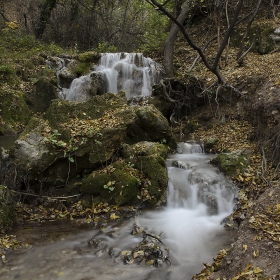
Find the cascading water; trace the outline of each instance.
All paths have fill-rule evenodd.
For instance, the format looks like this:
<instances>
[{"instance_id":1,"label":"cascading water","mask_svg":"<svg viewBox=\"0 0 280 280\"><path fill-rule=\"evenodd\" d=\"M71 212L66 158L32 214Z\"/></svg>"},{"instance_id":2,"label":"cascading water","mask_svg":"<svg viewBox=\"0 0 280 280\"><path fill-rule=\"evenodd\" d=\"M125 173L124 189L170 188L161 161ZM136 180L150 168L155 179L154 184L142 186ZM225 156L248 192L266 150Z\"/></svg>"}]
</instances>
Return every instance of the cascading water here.
<instances>
[{"instance_id":1,"label":"cascading water","mask_svg":"<svg viewBox=\"0 0 280 280\"><path fill-rule=\"evenodd\" d=\"M81 102L88 100L91 96L92 88L100 86L104 88L98 90L103 93L107 92L116 93L120 91L124 91L128 100L134 97L145 96L149 96L152 91L152 85L159 82L162 76L163 71L161 66L150 58L146 58L140 53L104 53L101 57L99 65L94 67L92 71L86 76L82 76L73 80L69 88L63 88L62 91L61 96L68 100ZM99 94L98 91L92 94ZM61 71L63 67L58 70Z\"/></svg>"},{"instance_id":2,"label":"cascading water","mask_svg":"<svg viewBox=\"0 0 280 280\"><path fill-rule=\"evenodd\" d=\"M95 279L106 280L115 279L126 280L130 279L139 280L143 279L150 280L189 280L201 270L203 263L210 262L220 249L230 244L229 232L226 232L220 222L233 212L235 192L234 185L225 178L216 168L208 163L212 156L202 153L201 145L189 143L180 143L179 148L179 153L170 156L167 161L169 180L167 206L160 210L144 212L133 219L105 227L101 230L90 230L44 246L32 248L23 255L20 255L8 264L0 275L1 279L55 279ZM134 235L130 234L135 223L155 236L160 235L162 241L169 249L169 262L163 262L159 268L145 265L145 263L125 265L123 259L123 251L130 252L143 238L142 234ZM88 240L92 241L96 246L89 246ZM8 255L8 259L12 257Z\"/></svg>"}]
</instances>

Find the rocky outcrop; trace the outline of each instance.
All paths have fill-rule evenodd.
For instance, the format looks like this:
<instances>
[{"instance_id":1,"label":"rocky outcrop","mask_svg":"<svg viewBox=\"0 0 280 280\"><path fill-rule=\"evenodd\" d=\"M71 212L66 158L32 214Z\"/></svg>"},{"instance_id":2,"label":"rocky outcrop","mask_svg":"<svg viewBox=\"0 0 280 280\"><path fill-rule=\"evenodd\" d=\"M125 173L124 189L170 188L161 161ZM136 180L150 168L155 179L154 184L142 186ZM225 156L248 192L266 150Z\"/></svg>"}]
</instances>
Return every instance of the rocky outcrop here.
<instances>
[{"instance_id":1,"label":"rocky outcrop","mask_svg":"<svg viewBox=\"0 0 280 280\"><path fill-rule=\"evenodd\" d=\"M177 145L166 118L153 106L128 106L124 93L114 94L109 93L99 96L95 96L86 102L77 103L65 100L57 99L52 100L50 107L46 112L44 118L32 118L24 131L15 143L15 147L11 151L9 157L9 169L2 165L2 170L7 174L18 174L10 187L24 189L25 187L36 192L59 186L75 185L71 190L77 193L81 192L99 197L100 202L108 199L115 204L125 204L142 194L140 190L146 188L148 197L155 202L161 195L167 184L167 177L165 167L165 159L170 148L175 149ZM112 199L106 195L109 191L104 187L109 182L116 182ZM139 143L137 147L139 154L135 153L129 154L130 144ZM120 170L109 174L97 176L100 172L105 172L111 164L113 169ZM129 176L132 163L134 167L135 176ZM143 141L151 141L147 144L141 144ZM120 151L123 156L123 164L121 160ZM4 182L13 182L8 179ZM139 187L141 181L143 186Z\"/></svg>"}]
</instances>

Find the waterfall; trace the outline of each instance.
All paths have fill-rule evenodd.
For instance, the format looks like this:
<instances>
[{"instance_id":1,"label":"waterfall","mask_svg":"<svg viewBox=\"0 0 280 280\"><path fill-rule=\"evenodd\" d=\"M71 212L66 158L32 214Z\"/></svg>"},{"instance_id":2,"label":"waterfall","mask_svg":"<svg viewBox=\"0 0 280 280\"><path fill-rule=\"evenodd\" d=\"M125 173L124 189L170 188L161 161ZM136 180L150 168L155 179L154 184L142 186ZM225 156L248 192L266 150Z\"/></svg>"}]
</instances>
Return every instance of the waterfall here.
<instances>
[{"instance_id":1,"label":"waterfall","mask_svg":"<svg viewBox=\"0 0 280 280\"><path fill-rule=\"evenodd\" d=\"M68 100L81 102L88 100L91 96L99 93L92 90L101 84L104 88L98 92L105 92L117 93L120 91L124 91L128 100L130 98L142 96L150 96L152 90L152 86L160 81L163 72L161 66L150 58L145 57L140 53L103 53L101 57L99 65L94 67L92 71L87 75L74 79L71 84L69 89L63 88L61 96ZM101 78L103 82L100 81Z\"/></svg>"},{"instance_id":2,"label":"waterfall","mask_svg":"<svg viewBox=\"0 0 280 280\"><path fill-rule=\"evenodd\" d=\"M84 230L78 234L74 232L69 236L42 246L35 246L27 250L24 254L11 251L15 258L11 261L8 255L9 263L1 269L7 269L1 274L2 280L19 279L25 280L42 278L47 279L60 279L65 280L70 279L77 280L81 279L124 280L132 279L137 280L191 280L193 276L201 271L204 263L211 263L219 250L229 247L231 240L230 231L226 231L221 223L222 220L233 212L234 202L236 191L234 185L223 176L209 161L214 156L203 153L203 147L194 143L179 143L178 153L170 156L167 160L167 166L169 178L167 205L161 209L140 213L133 219L128 219L121 222L105 223L99 228ZM167 247L169 252L168 258L172 264L163 262L156 268L144 262L138 263L124 264L124 256L136 248L135 254L144 254L149 253L149 249L157 246L154 240L148 242L146 251L136 246L143 240L143 234L130 234L135 224L154 236L159 236L164 244L160 243L162 253ZM57 231L57 227L54 223L51 233ZM74 225L67 221L69 228ZM48 229L53 225L47 224Z\"/></svg>"}]
</instances>

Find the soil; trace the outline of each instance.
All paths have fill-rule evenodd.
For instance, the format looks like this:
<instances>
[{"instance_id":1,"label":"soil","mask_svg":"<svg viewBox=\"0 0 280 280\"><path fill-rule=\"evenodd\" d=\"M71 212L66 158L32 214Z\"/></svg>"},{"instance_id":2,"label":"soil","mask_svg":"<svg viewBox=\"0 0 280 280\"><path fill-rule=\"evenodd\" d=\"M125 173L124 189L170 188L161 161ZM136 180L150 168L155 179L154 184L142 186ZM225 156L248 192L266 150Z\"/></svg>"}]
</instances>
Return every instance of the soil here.
<instances>
[{"instance_id":1,"label":"soil","mask_svg":"<svg viewBox=\"0 0 280 280\"><path fill-rule=\"evenodd\" d=\"M280 257L279 231L280 227L279 218L280 212L278 211L275 218L268 214L279 206L280 198L280 186L276 187L268 188L258 199L240 226L236 238L228 254L224 257L219 266L218 271L213 274L209 279L233 279L236 277L241 276L237 279L250 279L245 277L247 272L254 272L246 275L256 277L251 279L279 279L280 275L279 261ZM254 218L256 219L256 223L262 224L262 226L254 228ZM253 269L257 267L261 270L255 270L255 272L262 270L263 271L255 274ZM268 216L267 219L262 216L265 212ZM244 275L242 276L242 271Z\"/></svg>"}]
</instances>

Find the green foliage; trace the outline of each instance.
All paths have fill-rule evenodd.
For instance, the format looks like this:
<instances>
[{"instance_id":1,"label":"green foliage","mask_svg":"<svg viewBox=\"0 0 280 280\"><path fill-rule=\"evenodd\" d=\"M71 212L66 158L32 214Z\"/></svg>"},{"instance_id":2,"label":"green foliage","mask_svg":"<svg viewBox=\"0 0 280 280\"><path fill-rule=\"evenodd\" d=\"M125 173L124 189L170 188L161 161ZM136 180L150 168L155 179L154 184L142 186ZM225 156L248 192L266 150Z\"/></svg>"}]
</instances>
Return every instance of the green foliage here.
<instances>
[{"instance_id":1,"label":"green foliage","mask_svg":"<svg viewBox=\"0 0 280 280\"><path fill-rule=\"evenodd\" d=\"M34 36L26 33L25 31L19 28L14 29L6 28L1 30L0 31L0 35L1 39L0 44L0 58L7 59L12 58L10 59L21 58L30 58L31 55L37 55L43 52L49 55L57 54L65 52L61 48L54 44L44 44L38 40L36 40Z\"/></svg>"},{"instance_id":2,"label":"green foliage","mask_svg":"<svg viewBox=\"0 0 280 280\"><path fill-rule=\"evenodd\" d=\"M110 181L105 185L104 186L103 185L104 189L108 189L109 191L109 193L113 191L115 189L114 184L115 186L116 181Z\"/></svg>"},{"instance_id":3,"label":"green foliage","mask_svg":"<svg viewBox=\"0 0 280 280\"><path fill-rule=\"evenodd\" d=\"M99 46L95 49L96 52L103 53L113 53L118 52L118 48L116 46L112 45L111 45L107 42L101 42L97 45Z\"/></svg>"},{"instance_id":4,"label":"green foliage","mask_svg":"<svg viewBox=\"0 0 280 280\"><path fill-rule=\"evenodd\" d=\"M167 17L160 14L153 8L154 7L146 2L142 4L145 11L143 18L143 30L145 31L143 35L143 45L141 45L141 52L147 52L158 51L158 49L162 48L162 47L167 36L167 33L169 21Z\"/></svg>"}]
</instances>

